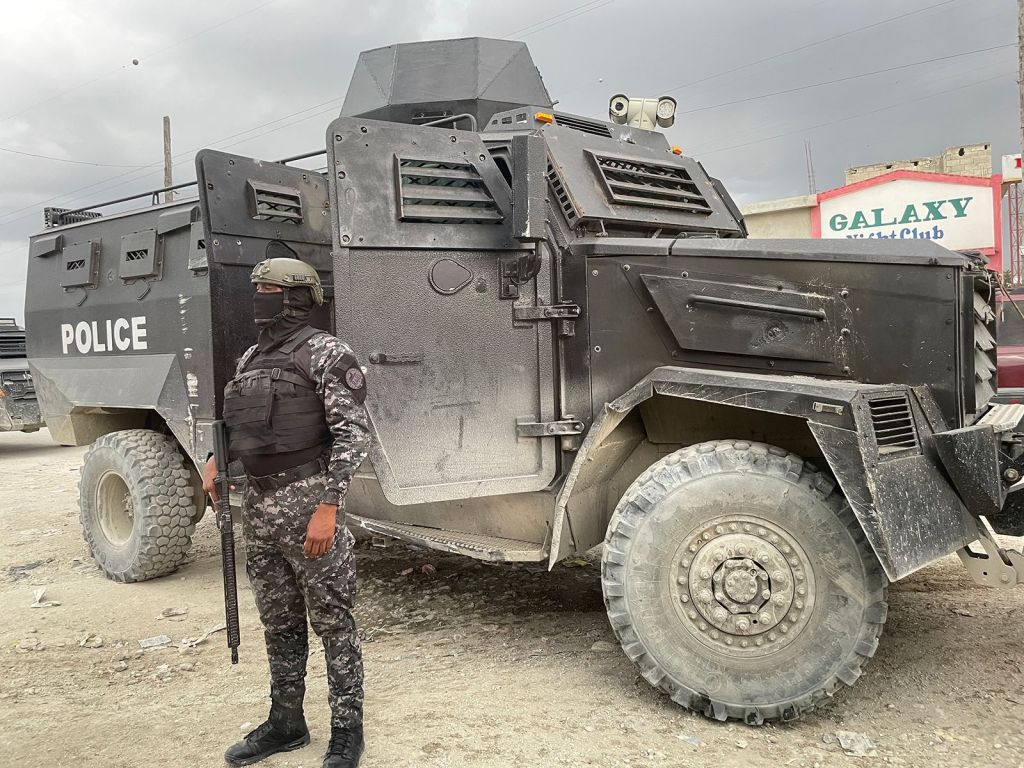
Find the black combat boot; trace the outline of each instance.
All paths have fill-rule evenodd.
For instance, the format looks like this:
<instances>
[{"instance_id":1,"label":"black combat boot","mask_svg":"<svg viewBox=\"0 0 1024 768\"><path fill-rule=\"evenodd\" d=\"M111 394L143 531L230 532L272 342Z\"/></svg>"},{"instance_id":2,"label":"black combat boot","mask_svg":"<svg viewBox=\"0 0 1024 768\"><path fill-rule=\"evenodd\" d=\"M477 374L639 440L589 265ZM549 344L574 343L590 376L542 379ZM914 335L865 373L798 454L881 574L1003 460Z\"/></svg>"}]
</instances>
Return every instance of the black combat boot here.
<instances>
[{"instance_id":1,"label":"black combat boot","mask_svg":"<svg viewBox=\"0 0 1024 768\"><path fill-rule=\"evenodd\" d=\"M310 736L301 708L287 708L272 702L271 710L268 720L251 732L241 741L229 747L224 756L227 763L232 766L243 766L256 763L276 753L295 750L309 744Z\"/></svg>"},{"instance_id":2,"label":"black combat boot","mask_svg":"<svg viewBox=\"0 0 1024 768\"><path fill-rule=\"evenodd\" d=\"M364 749L363 730L361 722L349 728L332 727L331 737L322 768L357 768Z\"/></svg>"}]
</instances>

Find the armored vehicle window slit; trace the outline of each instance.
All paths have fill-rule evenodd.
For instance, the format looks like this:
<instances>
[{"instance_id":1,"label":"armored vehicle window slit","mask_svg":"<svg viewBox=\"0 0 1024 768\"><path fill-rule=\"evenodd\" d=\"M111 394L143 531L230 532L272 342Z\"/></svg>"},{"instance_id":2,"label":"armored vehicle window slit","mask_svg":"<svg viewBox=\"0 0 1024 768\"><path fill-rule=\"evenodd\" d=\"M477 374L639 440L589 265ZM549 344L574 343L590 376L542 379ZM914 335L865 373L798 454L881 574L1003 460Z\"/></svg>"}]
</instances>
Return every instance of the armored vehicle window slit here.
<instances>
[{"instance_id":1,"label":"armored vehicle window slit","mask_svg":"<svg viewBox=\"0 0 1024 768\"><path fill-rule=\"evenodd\" d=\"M131 280L159 276L161 267L159 258L157 234L155 229L150 229L125 235L121 239L121 245L119 269L119 277L123 280Z\"/></svg>"},{"instance_id":2,"label":"armored vehicle window slit","mask_svg":"<svg viewBox=\"0 0 1024 768\"><path fill-rule=\"evenodd\" d=\"M95 286L99 267L98 261L100 245L99 241L86 241L86 242L69 245L64 249L61 287L65 289L82 287L90 288Z\"/></svg>"}]
</instances>

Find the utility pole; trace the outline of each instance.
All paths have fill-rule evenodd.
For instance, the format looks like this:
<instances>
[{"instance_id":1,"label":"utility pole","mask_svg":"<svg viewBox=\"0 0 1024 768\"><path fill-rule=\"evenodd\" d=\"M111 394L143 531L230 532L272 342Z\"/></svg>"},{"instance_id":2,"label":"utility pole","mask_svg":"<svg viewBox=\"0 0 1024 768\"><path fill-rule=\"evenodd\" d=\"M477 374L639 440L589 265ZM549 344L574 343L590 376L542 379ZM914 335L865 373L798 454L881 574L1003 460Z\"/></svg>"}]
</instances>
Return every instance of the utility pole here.
<instances>
[{"instance_id":1,"label":"utility pole","mask_svg":"<svg viewBox=\"0 0 1024 768\"><path fill-rule=\"evenodd\" d=\"M813 164L811 145L810 140L805 140L805 161L807 170L808 194L812 195L816 194L816 182ZM1018 0L1023 4L1024 0Z\"/></svg>"},{"instance_id":2,"label":"utility pole","mask_svg":"<svg viewBox=\"0 0 1024 768\"><path fill-rule=\"evenodd\" d=\"M1011 282L1018 283L1022 280L1022 258L1020 237L1021 219L1020 196L1024 180L1015 184L1008 185L1008 193L1010 241L1010 268ZM1024 158L1024 0L1018 0L1018 63L1019 69L1018 76L1020 123L1019 129L1020 147ZM1003 274L1006 275L1006 267L1004 263Z\"/></svg>"},{"instance_id":3,"label":"utility pole","mask_svg":"<svg viewBox=\"0 0 1024 768\"><path fill-rule=\"evenodd\" d=\"M172 168L171 139L170 116L163 116L163 143L164 165L164 186L169 187L173 185ZM164 202L167 203L174 201L174 195L173 191L167 191L164 195ZM1019 1L1024 5L1024 0Z\"/></svg>"}]
</instances>

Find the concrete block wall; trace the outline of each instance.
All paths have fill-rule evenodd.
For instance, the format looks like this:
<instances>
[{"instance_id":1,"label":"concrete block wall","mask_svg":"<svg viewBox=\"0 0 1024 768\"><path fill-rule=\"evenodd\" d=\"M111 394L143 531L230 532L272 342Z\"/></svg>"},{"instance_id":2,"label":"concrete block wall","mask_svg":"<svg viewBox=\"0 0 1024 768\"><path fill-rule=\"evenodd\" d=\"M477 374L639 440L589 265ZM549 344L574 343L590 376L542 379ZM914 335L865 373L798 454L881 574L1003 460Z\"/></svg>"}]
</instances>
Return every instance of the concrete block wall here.
<instances>
[{"instance_id":1,"label":"concrete block wall","mask_svg":"<svg viewBox=\"0 0 1024 768\"><path fill-rule=\"evenodd\" d=\"M911 170L947 174L988 178L992 173L992 158L991 145L987 143L955 146L948 148L938 155L907 160L900 160L854 167L846 169L844 176L846 185L872 178L897 170Z\"/></svg>"},{"instance_id":2,"label":"concrete block wall","mask_svg":"<svg viewBox=\"0 0 1024 768\"><path fill-rule=\"evenodd\" d=\"M944 151L942 155L942 173L954 175L989 177L992 173L992 156L990 144L974 144L950 148Z\"/></svg>"},{"instance_id":3,"label":"concrete block wall","mask_svg":"<svg viewBox=\"0 0 1024 768\"><path fill-rule=\"evenodd\" d=\"M750 238L810 238L812 230L812 210L817 204L817 196L810 195L749 204L741 208Z\"/></svg>"}]
</instances>

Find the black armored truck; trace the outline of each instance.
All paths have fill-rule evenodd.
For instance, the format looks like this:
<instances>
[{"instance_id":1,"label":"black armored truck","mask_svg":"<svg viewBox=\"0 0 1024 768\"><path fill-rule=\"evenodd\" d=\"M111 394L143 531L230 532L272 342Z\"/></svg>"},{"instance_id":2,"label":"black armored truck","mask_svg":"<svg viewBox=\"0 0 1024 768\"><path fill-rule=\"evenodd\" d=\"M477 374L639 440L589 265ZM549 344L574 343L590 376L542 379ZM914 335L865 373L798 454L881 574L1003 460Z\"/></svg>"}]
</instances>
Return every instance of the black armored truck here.
<instances>
[{"instance_id":1,"label":"black armored truck","mask_svg":"<svg viewBox=\"0 0 1024 768\"><path fill-rule=\"evenodd\" d=\"M254 340L249 272L267 256L297 256L319 270L330 299L316 321L353 345L365 370L374 443L347 500L349 526L476 558L549 564L604 544L601 578L609 618L625 652L647 680L682 705L718 719L792 719L856 681L875 649L887 614L886 585L954 552L978 582L1004 588L1024 580L1024 557L1000 546L994 534L1024 534L1022 405L993 405L996 283L981 258L922 241L751 240L724 185L649 126L671 119L671 105L632 117L630 99L615 97L607 120L557 111L524 44L477 38L390 46L361 53L340 117L327 126L325 151L275 163L207 149L196 156L197 196L125 212L110 206L46 211L47 226L30 241L27 298L30 363L47 423L58 441L89 446L81 476L81 522L97 563L112 580L137 581L168 574L182 561L205 505L196 468L209 454L223 388L239 355Z\"/></svg>"}]
</instances>

